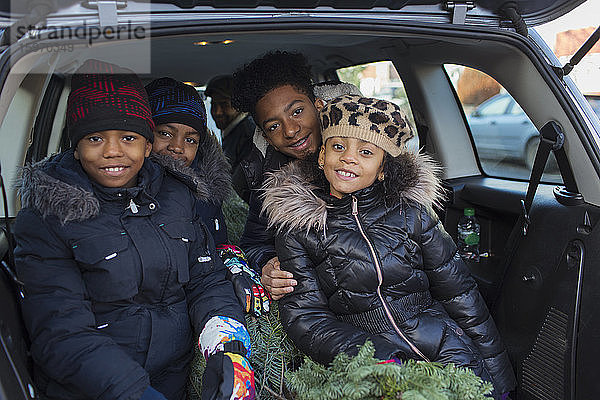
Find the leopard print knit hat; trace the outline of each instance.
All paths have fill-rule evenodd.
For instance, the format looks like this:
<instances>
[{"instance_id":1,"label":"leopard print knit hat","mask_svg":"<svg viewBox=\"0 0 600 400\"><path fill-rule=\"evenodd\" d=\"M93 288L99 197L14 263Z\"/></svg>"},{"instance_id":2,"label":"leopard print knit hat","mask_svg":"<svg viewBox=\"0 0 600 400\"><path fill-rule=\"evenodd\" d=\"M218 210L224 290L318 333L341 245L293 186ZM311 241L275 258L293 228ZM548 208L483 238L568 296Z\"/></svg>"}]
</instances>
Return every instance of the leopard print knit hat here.
<instances>
[{"instance_id":1,"label":"leopard print knit hat","mask_svg":"<svg viewBox=\"0 0 600 400\"><path fill-rule=\"evenodd\" d=\"M360 139L371 143L379 147L394 157L400 155L405 148L406 142L413 137L414 133L407 121L406 113L397 105L389 101L372 98L367 98L356 95L342 95L330 101L320 112L323 143L330 137L346 137Z\"/></svg>"}]
</instances>

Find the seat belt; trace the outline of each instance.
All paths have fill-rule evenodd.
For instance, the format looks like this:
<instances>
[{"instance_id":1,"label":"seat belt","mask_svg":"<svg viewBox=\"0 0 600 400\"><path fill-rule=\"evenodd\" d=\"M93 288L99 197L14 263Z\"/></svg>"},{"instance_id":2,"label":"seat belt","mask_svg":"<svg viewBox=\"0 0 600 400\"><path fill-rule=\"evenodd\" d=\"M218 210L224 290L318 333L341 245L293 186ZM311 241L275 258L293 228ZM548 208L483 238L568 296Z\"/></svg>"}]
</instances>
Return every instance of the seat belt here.
<instances>
[{"instance_id":1,"label":"seat belt","mask_svg":"<svg viewBox=\"0 0 600 400\"><path fill-rule=\"evenodd\" d=\"M567 163L565 171L569 171L570 175L567 178L563 177L567 189L577 191L574 178L564 152L564 134L556 122L550 121L543 126L540 131L540 142L538 147L533 165L525 199L521 199L521 212L508 238L504 253L505 255L501 269L501 279L491 304L491 309L494 310L497 302L501 293L508 269L517 250L522 238L526 236L531 222L529 214L534 197L539 184L551 151L554 152L559 164L562 174L563 168L563 164Z\"/></svg>"}]
</instances>

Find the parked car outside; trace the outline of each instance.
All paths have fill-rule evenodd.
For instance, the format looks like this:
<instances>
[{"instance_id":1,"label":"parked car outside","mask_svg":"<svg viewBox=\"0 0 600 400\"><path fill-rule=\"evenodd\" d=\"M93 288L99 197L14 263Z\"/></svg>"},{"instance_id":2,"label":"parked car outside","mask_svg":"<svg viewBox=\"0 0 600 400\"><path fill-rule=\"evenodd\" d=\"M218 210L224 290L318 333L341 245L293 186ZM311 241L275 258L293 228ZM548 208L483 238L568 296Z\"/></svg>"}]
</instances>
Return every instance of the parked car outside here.
<instances>
[{"instance_id":1,"label":"parked car outside","mask_svg":"<svg viewBox=\"0 0 600 400\"><path fill-rule=\"evenodd\" d=\"M507 162L514 161L526 166L526 173L530 172L533 166L539 142L539 132L517 102L507 92L496 95L480 104L467 118L479 156L483 159ZM556 172L557 165L555 157L551 153L548 163L548 172ZM600 111L600 101L595 107ZM590 100L593 109L594 105Z\"/></svg>"},{"instance_id":2,"label":"parked car outside","mask_svg":"<svg viewBox=\"0 0 600 400\"><path fill-rule=\"evenodd\" d=\"M315 82L341 79L341 69L386 61L394 67L394 79L401 81L420 147L443 166L443 178L449 197L439 213L446 230L456 238L456 224L465 207L474 208L481 225L480 262L468 264L507 347L519 383L513 400L592 399L600 392L597 367L600 351L599 271L600 215L600 125L587 101L533 27L560 16L582 3L578 0L502 1L454 2L431 0L352 2L325 0L293 3L276 0L230 2L199 0L106 1L16 0L0 6L0 162L6 196L2 203L3 226L10 227L21 205L14 185L23 166L70 148L64 130L65 110L71 75L86 59L95 58L135 70L145 82L165 76L202 86L213 76L232 73L240 66L272 50L299 51L308 57ZM12 264L10 236L0 236L3 271L0 275L0 343L0 398L13 400L39 398L28 348L29 344L19 313L19 297L22 293ZM564 162L557 164L553 182L544 181L538 187L531 209L524 215L522 204L528 189L530 171L514 175L503 166L491 172L482 163L483 157L512 157L531 166L535 133L549 130L563 139ZM502 84L502 94L481 105L474 115L465 115L451 75L445 67L450 64L479 70ZM351 78L377 83L379 69L364 67ZM509 264L506 246L511 231L517 232L519 241ZM466 81L469 91L478 91L475 81ZM526 230L517 221L529 220ZM502 114L489 115L497 107ZM497 142L484 144L484 138ZM496 130L489 135L482 130Z\"/></svg>"},{"instance_id":3,"label":"parked car outside","mask_svg":"<svg viewBox=\"0 0 600 400\"><path fill-rule=\"evenodd\" d=\"M485 101L474 110L467 119L480 157L490 159L501 159L510 158L521 161L531 170L539 141L539 132L515 100L507 93L495 95L495 96Z\"/></svg>"}]
</instances>

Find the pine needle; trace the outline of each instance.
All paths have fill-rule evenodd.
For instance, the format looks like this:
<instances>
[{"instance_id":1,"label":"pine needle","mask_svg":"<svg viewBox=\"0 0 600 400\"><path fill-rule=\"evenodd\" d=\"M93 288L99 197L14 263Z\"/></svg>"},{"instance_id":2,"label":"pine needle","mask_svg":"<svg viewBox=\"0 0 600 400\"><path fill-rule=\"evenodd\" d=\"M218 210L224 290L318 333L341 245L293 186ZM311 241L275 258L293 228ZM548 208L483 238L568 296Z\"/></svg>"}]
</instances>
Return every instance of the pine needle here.
<instances>
[{"instance_id":1,"label":"pine needle","mask_svg":"<svg viewBox=\"0 0 600 400\"><path fill-rule=\"evenodd\" d=\"M357 356L351 358L342 353L337 355L329 367L324 367L307 358L297 371L291 371L286 374L286 383L295 393L295 400L336 400L340 399L351 400L367 399L378 400L487 400L486 394L492 393L491 383L484 382L469 369L435 363L408 360L400 364L393 363L379 364L380 360L374 358L375 348L371 342L366 342L359 350Z\"/></svg>"}]
</instances>

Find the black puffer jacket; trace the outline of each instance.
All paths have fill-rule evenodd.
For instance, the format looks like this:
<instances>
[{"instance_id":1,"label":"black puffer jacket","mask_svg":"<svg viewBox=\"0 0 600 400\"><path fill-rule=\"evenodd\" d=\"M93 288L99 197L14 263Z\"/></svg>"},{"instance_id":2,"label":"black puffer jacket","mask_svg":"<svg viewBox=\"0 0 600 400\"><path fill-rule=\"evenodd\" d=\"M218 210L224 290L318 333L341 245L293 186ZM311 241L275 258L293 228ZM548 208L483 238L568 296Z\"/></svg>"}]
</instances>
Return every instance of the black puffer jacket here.
<instances>
[{"instance_id":1,"label":"black puffer jacket","mask_svg":"<svg viewBox=\"0 0 600 400\"><path fill-rule=\"evenodd\" d=\"M240 167L243 171L250 190L248 215L242 236L240 240L240 246L244 251L252 267L261 272L261 268L265 265L268 260L276 256L274 242L274 234L272 230L267 229L267 220L261 212L263 202L259 190L263 182L265 173L275 171L290 162L292 158L277 151L264 140L260 134L255 134L255 140L250 155L240 163Z\"/></svg>"},{"instance_id":2,"label":"black puffer jacket","mask_svg":"<svg viewBox=\"0 0 600 400\"><path fill-rule=\"evenodd\" d=\"M227 316L243 322L244 318L231 284L225 277L225 268L215 251L213 240L204 224L198 222L194 211L195 199L191 190L173 175L152 160L146 160L138 175L138 186L131 188L104 188L92 183L70 151L24 169L20 190L23 206L15 225L17 273L25 285L26 296L23 302L24 320L31 338L31 352L36 368L36 382L46 397L64 399L138 399L150 383L170 399L184 398L189 363L197 337L193 335L194 330L199 333L210 318L217 315Z\"/></svg>"},{"instance_id":3,"label":"black puffer jacket","mask_svg":"<svg viewBox=\"0 0 600 400\"><path fill-rule=\"evenodd\" d=\"M319 362L328 363L339 351L355 355L357 346L370 339L375 345L377 358L386 359L395 356L436 361L470 367L484 379L492 379L497 393L504 393L514 388L515 380L509 360L495 325L471 275L456 251L456 247L430 207L441 199L440 181L436 176L437 166L425 156L406 153L396 159L402 176L386 177L386 189L399 191L390 195L381 182L340 199L327 195L309 179L315 172L296 162L271 175L265 182L265 210L271 226L277 228L276 249L282 267L293 274L298 283L293 292L280 301L281 317L287 332L301 350Z\"/></svg>"}]
</instances>

